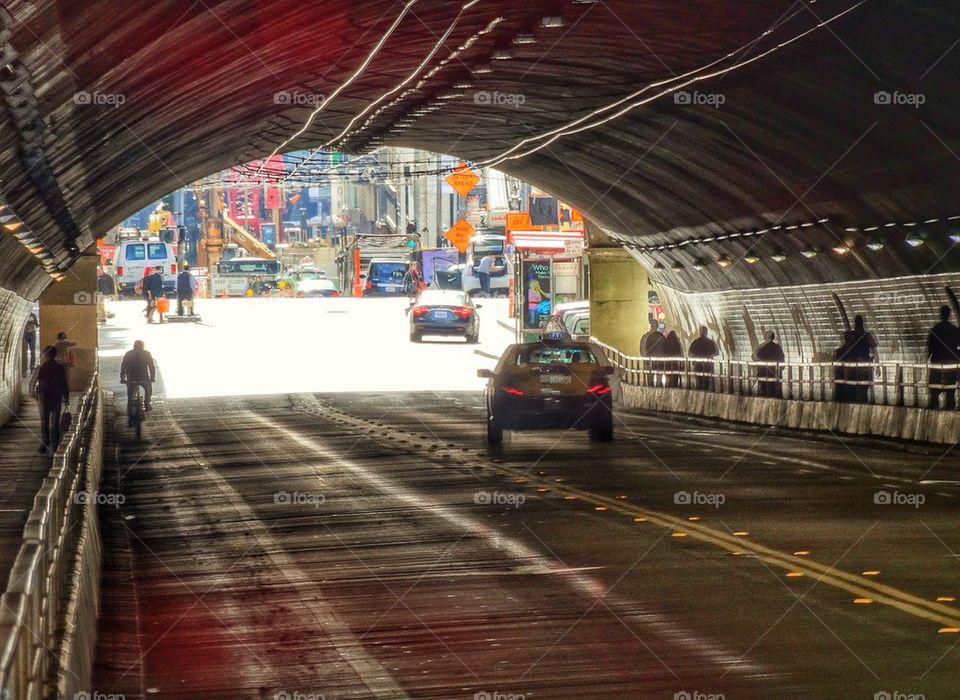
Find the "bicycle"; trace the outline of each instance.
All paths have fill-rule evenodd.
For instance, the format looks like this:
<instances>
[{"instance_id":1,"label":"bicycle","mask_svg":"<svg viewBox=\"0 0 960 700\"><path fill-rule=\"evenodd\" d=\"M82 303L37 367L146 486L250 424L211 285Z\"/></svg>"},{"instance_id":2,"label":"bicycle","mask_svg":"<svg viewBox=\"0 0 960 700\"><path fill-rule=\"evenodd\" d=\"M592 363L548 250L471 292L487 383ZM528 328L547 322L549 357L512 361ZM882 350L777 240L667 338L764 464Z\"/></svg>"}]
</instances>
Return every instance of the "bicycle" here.
<instances>
[{"instance_id":1,"label":"bicycle","mask_svg":"<svg viewBox=\"0 0 960 700\"><path fill-rule=\"evenodd\" d=\"M133 427L136 439L141 439L142 435L142 424L145 414L145 408L142 390L142 382L133 382L133 392L127 404L128 426Z\"/></svg>"}]
</instances>

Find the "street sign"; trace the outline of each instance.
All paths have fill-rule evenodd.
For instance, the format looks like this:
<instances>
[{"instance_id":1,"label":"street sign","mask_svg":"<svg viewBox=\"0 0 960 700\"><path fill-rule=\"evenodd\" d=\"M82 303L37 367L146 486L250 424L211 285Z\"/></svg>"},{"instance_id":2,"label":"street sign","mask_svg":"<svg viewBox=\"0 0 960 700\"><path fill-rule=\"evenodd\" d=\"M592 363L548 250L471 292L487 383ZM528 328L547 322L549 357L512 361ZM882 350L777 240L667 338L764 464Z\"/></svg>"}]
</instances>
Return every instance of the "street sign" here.
<instances>
[{"instance_id":1,"label":"street sign","mask_svg":"<svg viewBox=\"0 0 960 700\"><path fill-rule=\"evenodd\" d=\"M457 169L445 178L446 182L462 197L467 195L480 181L480 177L462 161Z\"/></svg>"},{"instance_id":2,"label":"street sign","mask_svg":"<svg viewBox=\"0 0 960 700\"><path fill-rule=\"evenodd\" d=\"M584 252L583 238L579 239L570 239L564 240L564 253L572 257L581 257Z\"/></svg>"},{"instance_id":3,"label":"street sign","mask_svg":"<svg viewBox=\"0 0 960 700\"><path fill-rule=\"evenodd\" d=\"M474 227L465 219L462 218L445 233L445 237L462 253L465 253L469 247L470 239L474 235L475 231Z\"/></svg>"}]
</instances>

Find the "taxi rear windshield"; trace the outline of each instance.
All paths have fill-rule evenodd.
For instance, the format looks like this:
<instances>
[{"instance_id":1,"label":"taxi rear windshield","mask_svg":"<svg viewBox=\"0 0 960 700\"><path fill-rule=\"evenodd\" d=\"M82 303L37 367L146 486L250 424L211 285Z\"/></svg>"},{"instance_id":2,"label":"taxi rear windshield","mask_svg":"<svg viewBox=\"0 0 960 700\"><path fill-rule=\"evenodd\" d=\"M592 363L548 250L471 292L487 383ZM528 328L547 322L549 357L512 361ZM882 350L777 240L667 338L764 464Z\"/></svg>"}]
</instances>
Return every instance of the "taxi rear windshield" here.
<instances>
[{"instance_id":1,"label":"taxi rear windshield","mask_svg":"<svg viewBox=\"0 0 960 700\"><path fill-rule=\"evenodd\" d=\"M521 351L517 356L517 365L570 364L600 364L591 350L580 347L534 347L527 350Z\"/></svg>"}]
</instances>

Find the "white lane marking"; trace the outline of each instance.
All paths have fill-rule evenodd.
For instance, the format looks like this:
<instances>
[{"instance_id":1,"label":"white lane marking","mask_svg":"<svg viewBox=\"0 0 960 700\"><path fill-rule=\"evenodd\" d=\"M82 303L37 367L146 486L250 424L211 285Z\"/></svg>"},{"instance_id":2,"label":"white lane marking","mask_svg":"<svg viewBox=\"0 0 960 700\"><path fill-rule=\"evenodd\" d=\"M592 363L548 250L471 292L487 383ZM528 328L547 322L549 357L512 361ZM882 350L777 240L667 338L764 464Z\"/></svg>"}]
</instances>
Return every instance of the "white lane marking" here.
<instances>
[{"instance_id":1,"label":"white lane marking","mask_svg":"<svg viewBox=\"0 0 960 700\"><path fill-rule=\"evenodd\" d=\"M361 642L353 633L348 625L338 617L332 606L318 598L317 582L309 578L263 525L262 521L246 503L242 494L236 490L214 469L203 465L202 453L196 448L185 432L173 418L170 422L170 433L181 436L180 448L184 448L203 471L203 478L214 483L228 501L237 511L262 552L293 588L301 600L301 604L310 612L340 658L352 668L373 697L390 699L409 698L408 694L400 687L387 670L375 657L365 652ZM185 458L174 466L177 471L182 471L187 467ZM197 506L203 508L202 503L197 502Z\"/></svg>"},{"instance_id":2,"label":"white lane marking","mask_svg":"<svg viewBox=\"0 0 960 700\"><path fill-rule=\"evenodd\" d=\"M616 610L633 610L628 616L635 617L658 634L682 649L698 655L716 666L746 674L770 674L771 672L744 659L734 651L722 649L718 643L705 640L703 635L680 629L676 620L641 607L637 602L612 594L606 595L606 585L600 580L574 572L520 541L505 535L461 513L452 511L448 505L430 499L428 495L407 488L333 452L322 444L281 425L272 419L249 411L249 417L283 434L291 440L348 470L381 492L419 509L428 509L430 513L439 516L455 528L487 541L492 549L504 551L524 565L529 566L531 562L540 562L553 573L563 573L563 580L571 584L574 589L591 600L601 597L611 599L611 607ZM322 405L311 395L298 395L297 398L320 409Z\"/></svg>"}]
</instances>

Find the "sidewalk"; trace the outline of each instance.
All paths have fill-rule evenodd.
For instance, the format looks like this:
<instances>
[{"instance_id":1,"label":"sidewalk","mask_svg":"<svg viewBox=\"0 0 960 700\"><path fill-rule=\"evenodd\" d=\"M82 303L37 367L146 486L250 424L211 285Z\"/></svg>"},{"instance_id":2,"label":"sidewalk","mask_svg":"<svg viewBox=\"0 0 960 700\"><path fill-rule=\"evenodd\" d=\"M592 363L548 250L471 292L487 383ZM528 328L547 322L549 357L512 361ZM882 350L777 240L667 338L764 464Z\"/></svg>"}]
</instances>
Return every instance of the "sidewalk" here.
<instances>
[{"instance_id":1,"label":"sidewalk","mask_svg":"<svg viewBox=\"0 0 960 700\"><path fill-rule=\"evenodd\" d=\"M51 456L38 454L40 442L40 421L35 401L25 397L21 402L18 416L11 417L8 423L0 428L0 472L3 476L3 487L0 491L0 587L0 591L6 589L10 570L21 546L23 530L35 497L51 468Z\"/></svg>"}]
</instances>

